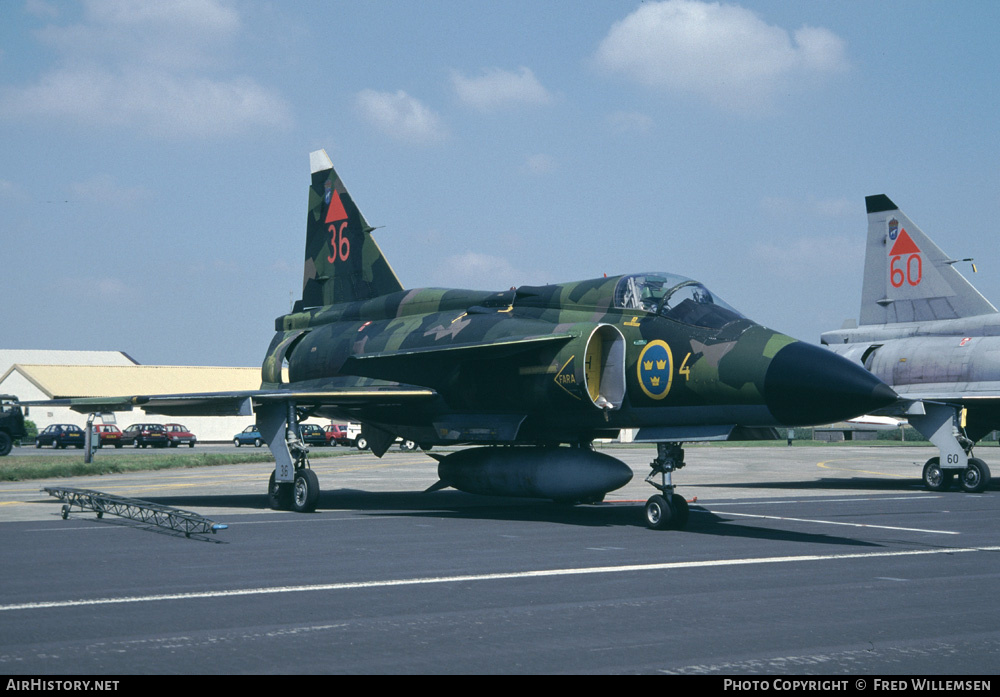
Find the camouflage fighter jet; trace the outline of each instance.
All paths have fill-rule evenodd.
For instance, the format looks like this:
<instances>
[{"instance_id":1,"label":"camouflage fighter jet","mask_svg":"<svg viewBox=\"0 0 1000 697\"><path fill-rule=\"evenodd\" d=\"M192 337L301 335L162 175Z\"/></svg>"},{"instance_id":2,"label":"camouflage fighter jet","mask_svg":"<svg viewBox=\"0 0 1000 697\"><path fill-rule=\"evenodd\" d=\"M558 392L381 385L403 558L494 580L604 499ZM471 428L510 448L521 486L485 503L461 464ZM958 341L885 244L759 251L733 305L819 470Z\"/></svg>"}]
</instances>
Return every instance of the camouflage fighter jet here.
<instances>
[{"instance_id":1,"label":"camouflage fighter jet","mask_svg":"<svg viewBox=\"0 0 1000 697\"><path fill-rule=\"evenodd\" d=\"M1000 426L1000 313L954 266L973 259L951 259L885 195L867 196L868 232L859 326L851 320L842 329L823 333L821 342L840 355L861 364L897 391L904 401L888 411L905 416L914 427L939 448L940 456L929 459L922 470L926 486L934 491L949 490L957 476L963 490L982 492L990 482L990 470L984 461L971 455L974 443Z\"/></svg>"},{"instance_id":2,"label":"camouflage fighter jet","mask_svg":"<svg viewBox=\"0 0 1000 697\"><path fill-rule=\"evenodd\" d=\"M627 464L589 447L595 438L615 437L622 428L638 429L636 441L658 443L648 482L660 491L644 507L647 524L654 528L682 528L688 515L686 499L674 493L672 472L683 466L683 442L718 440L757 429L827 423L867 413L897 400L894 392L863 368L820 347L797 341L749 320L696 281L669 273L651 272L494 292L428 288L404 289L371 234L373 229L358 209L324 151L312 152L303 292L291 313L276 319L276 332L263 362L261 390L241 393L137 396L116 400L71 399L79 412L142 406L146 411L171 415L256 413L256 421L277 462L268 489L272 506L310 512L316 507L320 488L294 426L305 415L358 422L374 454L381 457L398 435L427 449L437 445L477 445L439 457L439 487L448 486L479 494L536 497L569 502L594 502L627 483L633 474Z\"/></svg>"}]
</instances>

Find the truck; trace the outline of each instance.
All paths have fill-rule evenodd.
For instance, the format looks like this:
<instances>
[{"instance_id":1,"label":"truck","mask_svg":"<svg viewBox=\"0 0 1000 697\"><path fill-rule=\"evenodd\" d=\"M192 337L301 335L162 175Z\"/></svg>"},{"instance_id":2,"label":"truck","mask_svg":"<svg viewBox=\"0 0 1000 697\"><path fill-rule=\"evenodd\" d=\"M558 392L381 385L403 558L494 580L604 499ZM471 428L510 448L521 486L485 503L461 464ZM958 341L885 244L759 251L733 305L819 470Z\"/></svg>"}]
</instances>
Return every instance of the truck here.
<instances>
[{"instance_id":1,"label":"truck","mask_svg":"<svg viewBox=\"0 0 1000 697\"><path fill-rule=\"evenodd\" d=\"M27 435L22 411L16 397L12 395L0 395L0 456L5 456L9 454L15 440L19 440Z\"/></svg>"}]
</instances>

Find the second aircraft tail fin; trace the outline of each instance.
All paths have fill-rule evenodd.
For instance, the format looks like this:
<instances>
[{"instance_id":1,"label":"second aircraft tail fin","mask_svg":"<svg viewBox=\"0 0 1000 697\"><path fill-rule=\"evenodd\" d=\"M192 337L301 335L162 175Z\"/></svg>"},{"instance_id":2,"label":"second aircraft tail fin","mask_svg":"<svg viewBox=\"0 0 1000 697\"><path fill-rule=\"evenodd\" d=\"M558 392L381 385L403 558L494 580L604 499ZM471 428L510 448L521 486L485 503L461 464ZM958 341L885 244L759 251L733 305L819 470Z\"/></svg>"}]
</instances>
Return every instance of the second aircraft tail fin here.
<instances>
[{"instance_id":1,"label":"second aircraft tail fin","mask_svg":"<svg viewBox=\"0 0 1000 697\"><path fill-rule=\"evenodd\" d=\"M969 283L954 266L956 260L950 258L928 237L885 195L867 196L868 232L860 318L860 325L883 324L957 318L997 312L996 308Z\"/></svg>"}]
</instances>

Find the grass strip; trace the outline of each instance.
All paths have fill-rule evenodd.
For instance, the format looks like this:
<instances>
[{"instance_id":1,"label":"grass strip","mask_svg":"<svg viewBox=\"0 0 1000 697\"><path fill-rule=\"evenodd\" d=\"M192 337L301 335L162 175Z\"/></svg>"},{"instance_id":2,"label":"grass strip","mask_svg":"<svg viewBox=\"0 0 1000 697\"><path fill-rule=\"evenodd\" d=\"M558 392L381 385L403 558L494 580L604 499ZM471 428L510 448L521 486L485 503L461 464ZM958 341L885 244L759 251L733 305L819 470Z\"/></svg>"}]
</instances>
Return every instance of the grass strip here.
<instances>
[{"instance_id":1,"label":"grass strip","mask_svg":"<svg viewBox=\"0 0 1000 697\"><path fill-rule=\"evenodd\" d=\"M0 460L0 481L22 481L38 479L97 475L178 468L191 468L250 463L274 463L269 452L245 453L224 453L192 452L188 453L136 452L131 458L124 454L102 457L99 450L91 463L84 463L82 450L78 458L70 456L20 456L13 454ZM353 454L356 450L343 450L318 453L312 450L309 455L312 460Z\"/></svg>"}]
</instances>

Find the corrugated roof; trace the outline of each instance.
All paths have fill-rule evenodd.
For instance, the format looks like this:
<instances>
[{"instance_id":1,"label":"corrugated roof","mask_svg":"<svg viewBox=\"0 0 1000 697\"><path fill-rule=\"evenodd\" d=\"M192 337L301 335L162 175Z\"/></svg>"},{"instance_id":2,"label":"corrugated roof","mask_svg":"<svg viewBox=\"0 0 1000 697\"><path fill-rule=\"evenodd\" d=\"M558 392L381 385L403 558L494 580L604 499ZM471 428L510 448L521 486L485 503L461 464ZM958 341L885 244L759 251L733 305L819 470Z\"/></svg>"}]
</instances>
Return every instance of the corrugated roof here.
<instances>
[{"instance_id":1,"label":"corrugated roof","mask_svg":"<svg viewBox=\"0 0 1000 697\"><path fill-rule=\"evenodd\" d=\"M129 365L125 366L61 365L36 365L16 364L0 378L1 382L10 372L17 371L51 398L76 397L99 397L162 394L255 390L261 386L260 368Z\"/></svg>"},{"instance_id":2,"label":"corrugated roof","mask_svg":"<svg viewBox=\"0 0 1000 697\"><path fill-rule=\"evenodd\" d=\"M136 361L122 351L90 351L31 349L0 349L0 374L5 374L14 364L31 365L49 364L54 365L139 365Z\"/></svg>"}]
</instances>

